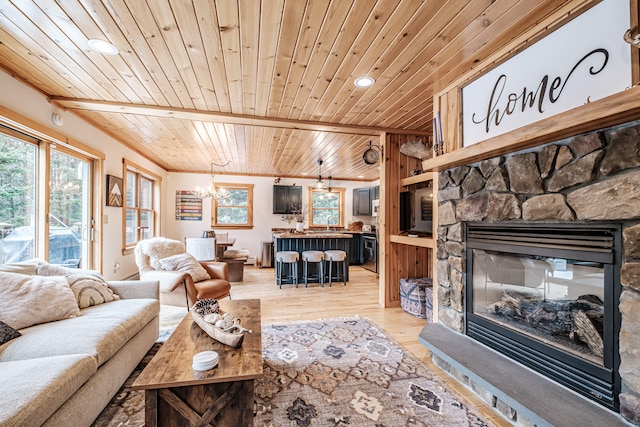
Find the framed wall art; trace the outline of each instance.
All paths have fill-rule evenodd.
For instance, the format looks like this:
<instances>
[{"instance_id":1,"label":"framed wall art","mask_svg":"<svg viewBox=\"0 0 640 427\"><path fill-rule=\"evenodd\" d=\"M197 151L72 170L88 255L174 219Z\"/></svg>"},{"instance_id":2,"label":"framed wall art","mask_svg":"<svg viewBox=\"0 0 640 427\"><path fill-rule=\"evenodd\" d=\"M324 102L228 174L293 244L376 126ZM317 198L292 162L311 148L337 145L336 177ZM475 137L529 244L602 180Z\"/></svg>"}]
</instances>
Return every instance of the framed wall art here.
<instances>
[{"instance_id":1,"label":"framed wall art","mask_svg":"<svg viewBox=\"0 0 640 427\"><path fill-rule=\"evenodd\" d=\"M106 204L107 206L122 207L123 205L123 179L112 175L107 175L107 191Z\"/></svg>"}]
</instances>

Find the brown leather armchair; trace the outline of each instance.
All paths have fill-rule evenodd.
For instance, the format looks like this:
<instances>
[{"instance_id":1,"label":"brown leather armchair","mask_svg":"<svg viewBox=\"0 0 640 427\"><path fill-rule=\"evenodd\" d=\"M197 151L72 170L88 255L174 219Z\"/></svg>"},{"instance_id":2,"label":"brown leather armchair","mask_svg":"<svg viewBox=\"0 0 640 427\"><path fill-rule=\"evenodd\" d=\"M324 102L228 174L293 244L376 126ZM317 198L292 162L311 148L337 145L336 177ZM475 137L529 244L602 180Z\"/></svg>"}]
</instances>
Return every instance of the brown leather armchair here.
<instances>
[{"instance_id":1,"label":"brown leather armchair","mask_svg":"<svg viewBox=\"0 0 640 427\"><path fill-rule=\"evenodd\" d=\"M155 256L167 257L185 252L183 242L161 238L155 238L139 242L135 249L135 258L141 280L158 280L160 284L160 303L166 305L184 306L186 304L190 307L199 300L209 298L214 298L218 299L230 296L230 286L227 264L222 262L199 262L212 278L195 282L190 274L182 271L169 271L161 270L157 264L151 259ZM164 247L160 255L153 253L153 245L156 241Z\"/></svg>"}]
</instances>

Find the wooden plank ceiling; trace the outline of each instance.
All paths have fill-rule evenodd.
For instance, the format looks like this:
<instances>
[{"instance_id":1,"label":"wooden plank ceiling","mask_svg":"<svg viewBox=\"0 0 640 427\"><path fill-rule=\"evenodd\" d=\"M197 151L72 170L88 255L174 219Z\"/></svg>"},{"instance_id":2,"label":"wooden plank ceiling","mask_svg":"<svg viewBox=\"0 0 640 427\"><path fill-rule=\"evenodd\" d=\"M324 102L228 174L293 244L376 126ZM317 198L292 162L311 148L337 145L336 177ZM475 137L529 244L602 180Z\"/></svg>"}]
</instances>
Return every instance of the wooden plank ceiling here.
<instances>
[{"instance_id":1,"label":"wooden plank ceiling","mask_svg":"<svg viewBox=\"0 0 640 427\"><path fill-rule=\"evenodd\" d=\"M571 0L236 0L3 0L0 6L0 66L52 99L54 105L67 108L171 172L208 172L211 162L230 164L215 168L217 174L239 174L290 177L317 174L317 159L323 158L323 175L339 179L377 180L380 168L364 164L362 154L371 140L376 144L380 129L430 134L432 121L432 95L565 4ZM108 40L119 49L119 55L109 56L91 51L86 41L93 38ZM353 80L361 75L375 78L375 86L365 89L354 87Z\"/></svg>"}]
</instances>

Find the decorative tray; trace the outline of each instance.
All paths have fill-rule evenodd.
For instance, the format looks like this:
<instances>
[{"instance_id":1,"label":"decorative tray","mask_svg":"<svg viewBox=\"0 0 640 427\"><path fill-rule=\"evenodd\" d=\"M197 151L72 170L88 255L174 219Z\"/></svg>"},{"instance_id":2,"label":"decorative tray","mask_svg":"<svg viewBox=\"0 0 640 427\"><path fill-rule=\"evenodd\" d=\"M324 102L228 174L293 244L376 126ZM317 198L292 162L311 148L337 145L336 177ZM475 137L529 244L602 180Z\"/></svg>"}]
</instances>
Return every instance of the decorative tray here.
<instances>
[{"instance_id":1,"label":"decorative tray","mask_svg":"<svg viewBox=\"0 0 640 427\"><path fill-rule=\"evenodd\" d=\"M240 320L230 313L226 313L220 309L216 299L205 299L196 302L190 310L192 317L197 325L212 338L226 345L236 348L242 344L245 332L251 333L251 331L240 326Z\"/></svg>"}]
</instances>

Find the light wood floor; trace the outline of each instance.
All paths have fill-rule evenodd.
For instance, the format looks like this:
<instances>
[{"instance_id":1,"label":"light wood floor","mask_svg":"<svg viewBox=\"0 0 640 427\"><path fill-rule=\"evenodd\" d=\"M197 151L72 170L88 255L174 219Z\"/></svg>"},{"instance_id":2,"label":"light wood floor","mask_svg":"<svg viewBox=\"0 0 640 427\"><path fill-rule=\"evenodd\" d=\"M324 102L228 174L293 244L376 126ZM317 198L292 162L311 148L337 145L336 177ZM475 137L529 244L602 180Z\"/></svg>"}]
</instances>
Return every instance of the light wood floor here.
<instances>
[{"instance_id":1,"label":"light wood floor","mask_svg":"<svg viewBox=\"0 0 640 427\"><path fill-rule=\"evenodd\" d=\"M326 283L324 289L318 284L309 284L308 289L302 284L297 288L293 285L283 285L281 290L275 284L273 268L259 268L252 266L245 266L243 282L232 283L232 299L257 298L261 300L262 322L266 324L287 321L328 319L338 317L350 317L357 316L369 319L391 336L405 348L436 373L448 384L498 426L512 426L509 422L489 406L477 398L475 394L452 378L432 363L427 349L418 342L418 337L425 323L425 319L420 319L399 308L383 309L378 303L378 278L376 274L358 266L350 267L350 280L345 287L340 281L329 288Z\"/></svg>"}]
</instances>

